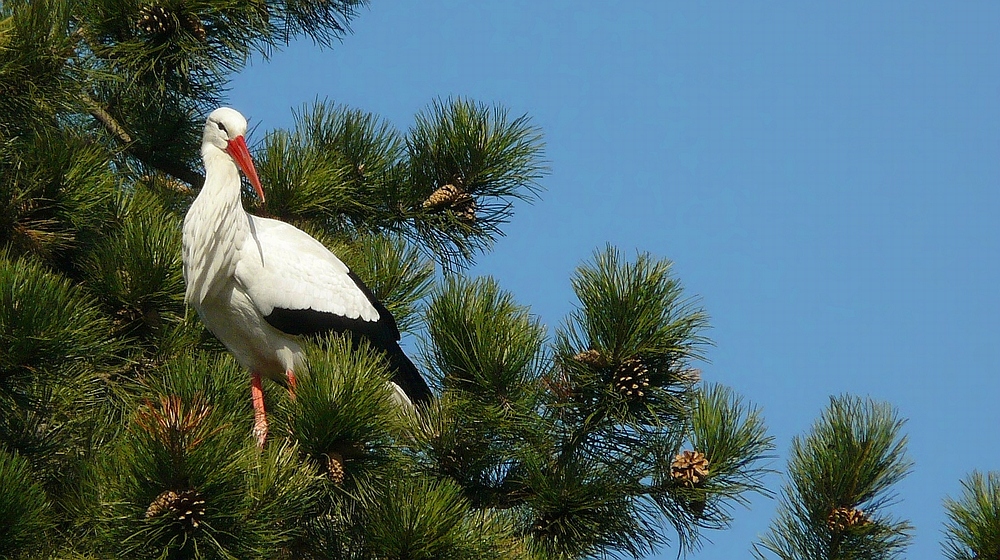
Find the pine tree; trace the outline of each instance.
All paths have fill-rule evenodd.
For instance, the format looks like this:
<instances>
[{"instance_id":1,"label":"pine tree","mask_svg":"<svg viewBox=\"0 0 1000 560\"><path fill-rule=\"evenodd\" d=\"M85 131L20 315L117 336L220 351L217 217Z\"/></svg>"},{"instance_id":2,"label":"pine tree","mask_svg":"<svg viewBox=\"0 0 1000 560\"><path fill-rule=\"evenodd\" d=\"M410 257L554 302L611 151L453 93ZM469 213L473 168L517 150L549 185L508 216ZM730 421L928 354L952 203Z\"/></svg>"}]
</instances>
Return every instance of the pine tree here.
<instances>
[{"instance_id":1,"label":"pine tree","mask_svg":"<svg viewBox=\"0 0 1000 560\"><path fill-rule=\"evenodd\" d=\"M273 406L271 439L262 451L251 438L247 375L184 305L179 252L180 221L201 184L198 150L204 115L224 101L226 81L254 54L265 55L301 35L329 47L346 35L362 1L21 0L0 4L0 349L0 554L36 558L567 558L647 555L674 539L682 551L697 547L704 530L724 528L751 492L762 492L763 461L773 446L758 410L725 387L702 383L694 365L706 349L707 317L672 274L669 262L643 253L630 260L612 247L599 251L572 278L579 305L553 335L492 278L466 278L460 271L497 240L517 201L535 199L545 170L541 134L527 117L468 99L434 99L405 131L363 110L322 102L301 109L291 130L267 131L254 151L269 200L245 199L248 209L296 224L331 246L386 303L404 331L423 334L422 365L438 389L434 404L414 415L400 412L386 386L386 363L372 350L337 337L314 341L294 401L278 386L265 387Z\"/></svg>"},{"instance_id":2,"label":"pine tree","mask_svg":"<svg viewBox=\"0 0 1000 560\"><path fill-rule=\"evenodd\" d=\"M979 560L991 558L1000 558L1000 473L994 471L986 473L974 472L962 481L963 495L957 500L949 498L945 499L945 508L949 518L945 528L946 538L943 546L944 556L950 560Z\"/></svg>"},{"instance_id":3,"label":"pine tree","mask_svg":"<svg viewBox=\"0 0 1000 560\"><path fill-rule=\"evenodd\" d=\"M788 483L782 493L779 509L770 530L754 548L756 558L768 558L767 552L782 560L848 560L901 558L911 536L912 528L907 521L894 518L888 510L896 498L891 487L907 475L912 465L906 455L906 437L902 432L903 422L890 405L851 396L832 398L829 406L806 437L793 439L788 468Z\"/></svg>"}]
</instances>

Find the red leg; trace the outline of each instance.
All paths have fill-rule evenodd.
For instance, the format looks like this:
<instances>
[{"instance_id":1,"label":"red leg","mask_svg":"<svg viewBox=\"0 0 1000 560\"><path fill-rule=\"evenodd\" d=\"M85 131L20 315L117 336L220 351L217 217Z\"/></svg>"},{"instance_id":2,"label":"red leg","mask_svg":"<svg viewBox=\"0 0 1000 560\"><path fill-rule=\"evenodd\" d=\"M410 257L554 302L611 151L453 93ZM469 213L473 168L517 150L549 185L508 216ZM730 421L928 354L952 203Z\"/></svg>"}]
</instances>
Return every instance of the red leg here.
<instances>
[{"instance_id":1,"label":"red leg","mask_svg":"<svg viewBox=\"0 0 1000 560\"><path fill-rule=\"evenodd\" d=\"M286 370L286 374L288 381L290 396L294 401L295 398L295 394L297 383L295 375L292 369Z\"/></svg>"},{"instance_id":2,"label":"red leg","mask_svg":"<svg viewBox=\"0 0 1000 560\"><path fill-rule=\"evenodd\" d=\"M266 439L268 428L266 417L261 379L260 373L253 372L251 382L252 401L254 410L254 422L253 433L257 440L259 447L263 447Z\"/></svg>"}]
</instances>

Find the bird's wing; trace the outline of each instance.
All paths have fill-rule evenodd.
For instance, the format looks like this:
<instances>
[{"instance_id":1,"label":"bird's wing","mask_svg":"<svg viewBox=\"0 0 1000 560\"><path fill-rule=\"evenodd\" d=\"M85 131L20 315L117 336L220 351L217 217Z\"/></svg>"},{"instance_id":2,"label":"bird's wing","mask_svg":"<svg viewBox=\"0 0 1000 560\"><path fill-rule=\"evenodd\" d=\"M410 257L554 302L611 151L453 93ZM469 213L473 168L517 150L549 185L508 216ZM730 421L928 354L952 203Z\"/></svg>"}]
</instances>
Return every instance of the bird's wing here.
<instances>
[{"instance_id":1,"label":"bird's wing","mask_svg":"<svg viewBox=\"0 0 1000 560\"><path fill-rule=\"evenodd\" d=\"M314 334L329 331L354 331L373 338L399 340L399 333L395 321L364 284L339 259L317 240L292 225L280 221L250 216L250 234L239 248L234 275L237 282L272 326L289 334Z\"/></svg>"}]
</instances>

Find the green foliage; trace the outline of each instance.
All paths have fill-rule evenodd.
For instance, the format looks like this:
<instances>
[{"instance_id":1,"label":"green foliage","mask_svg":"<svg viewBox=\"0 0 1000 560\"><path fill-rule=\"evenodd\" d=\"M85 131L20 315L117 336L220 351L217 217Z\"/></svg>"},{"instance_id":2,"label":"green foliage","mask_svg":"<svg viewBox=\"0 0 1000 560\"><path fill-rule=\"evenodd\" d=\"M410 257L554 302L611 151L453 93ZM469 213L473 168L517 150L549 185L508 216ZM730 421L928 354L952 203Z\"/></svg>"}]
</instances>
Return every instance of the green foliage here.
<instances>
[{"instance_id":1,"label":"green foliage","mask_svg":"<svg viewBox=\"0 0 1000 560\"><path fill-rule=\"evenodd\" d=\"M4 350L0 355L0 442L30 459L41 479L55 479L64 466L60 456L86 447L89 438L83 425L89 421L83 416L93 406L100 390L100 375L109 364L117 347L109 333L108 321L101 313L92 299L67 279L45 270L40 264L24 258L11 260L7 254L0 252L0 345Z\"/></svg>"},{"instance_id":2,"label":"green foliage","mask_svg":"<svg viewBox=\"0 0 1000 560\"><path fill-rule=\"evenodd\" d=\"M432 185L443 179L460 181L467 192L503 196L524 185L533 186L543 169L537 160L541 138L539 131L531 125L527 117L523 116L510 120L506 111L459 98L445 101L436 101L427 112L419 115L407 138L407 149L411 160L410 173L415 184ZM519 196L529 197L536 192L532 190Z\"/></svg>"},{"instance_id":3,"label":"green foliage","mask_svg":"<svg viewBox=\"0 0 1000 560\"><path fill-rule=\"evenodd\" d=\"M732 523L731 504L749 505L746 492L754 491L769 495L769 491L764 488L762 477L767 471L756 464L761 459L769 456L774 447L772 437L768 435L760 410L753 406L745 404L743 399L729 388L718 385L710 385L697 392L691 417L690 443L692 448L703 453L708 461L710 475L699 488L673 486L675 502L679 498L684 510L696 514L699 523L711 527L722 528ZM667 472L657 472L657 479L665 480ZM691 512L691 505L704 503L696 512Z\"/></svg>"},{"instance_id":4,"label":"green foliage","mask_svg":"<svg viewBox=\"0 0 1000 560\"><path fill-rule=\"evenodd\" d=\"M689 363L701 356L701 349L708 341L701 332L709 326L706 314L683 297L682 286L670 273L671 262L664 260L654 260L649 254L639 254L634 263L625 262L617 249L609 247L595 255L593 262L581 266L573 279L573 286L580 304L557 333L556 351L561 371L554 383L571 389L570 397L557 404L567 419L569 414L587 430L604 422L615 420L643 430L644 426L671 431L682 430L691 405L691 386L698 376ZM635 400L615 389L615 377L628 360L638 360L647 371L649 386L644 389L644 398ZM590 408L596 404L609 415L605 418L591 414ZM589 353L593 359L583 359Z\"/></svg>"},{"instance_id":5,"label":"green foliage","mask_svg":"<svg viewBox=\"0 0 1000 560\"><path fill-rule=\"evenodd\" d=\"M433 341L432 362L446 391L458 391L484 405L518 411L532 408L534 386L542 374L542 346L546 333L537 318L531 316L527 308L517 305L510 294L502 292L493 279L468 280L454 277L447 279L430 304L427 317L430 337Z\"/></svg>"},{"instance_id":6,"label":"green foliage","mask_svg":"<svg viewBox=\"0 0 1000 560\"><path fill-rule=\"evenodd\" d=\"M272 558L303 532L293 521L311 511L318 494L311 471L298 461L297 448L279 442L260 452L251 437L245 386L246 375L230 358L199 356L175 360L162 368L159 376L137 390L135 413L99 465L106 498L102 531L107 541L104 545L122 558Z\"/></svg>"},{"instance_id":7,"label":"green foliage","mask_svg":"<svg viewBox=\"0 0 1000 560\"><path fill-rule=\"evenodd\" d=\"M3 522L0 526L0 556L7 558L16 557L30 550L39 550L44 544L49 530L53 526L50 508L45 492L32 475L30 463L24 458L0 448L0 508L0 518Z\"/></svg>"},{"instance_id":8,"label":"green foliage","mask_svg":"<svg viewBox=\"0 0 1000 560\"><path fill-rule=\"evenodd\" d=\"M122 201L120 230L107 232L96 244L84 263L84 278L91 290L100 297L108 313L114 318L117 333L147 340L167 326L181 322L185 313L182 296L184 289L180 255L176 249L180 244L180 220L168 213L145 191L138 191Z\"/></svg>"},{"instance_id":9,"label":"green foliage","mask_svg":"<svg viewBox=\"0 0 1000 560\"><path fill-rule=\"evenodd\" d=\"M427 410L414 437L423 454L418 460L428 472L457 481L472 505L511 511L533 554L556 558L622 554L639 557L665 544L664 523L676 528L684 548L697 544L699 527L727 527L729 503L745 503L744 492L762 490L760 461L773 447L757 411L726 390L714 388L700 394L689 360L705 341L698 330L705 325L704 315L685 302L679 284L668 274L669 263L643 255L634 263L623 262L613 248L595 257L596 265L582 267L575 284L583 306L558 334L554 351L546 348L545 331L537 320L491 279L450 278L440 286L428 306L429 363L444 389L439 404ZM671 474L671 463L687 441L709 455L713 467L709 478L690 485L679 483ZM644 329L596 334L592 337L607 342L599 348L627 348L616 355L595 350L582 325L601 325L607 316L624 317L630 309ZM614 379L623 361L638 359L648 375L647 393L627 397L617 388ZM601 294L613 293L601 302L594 301Z\"/></svg>"},{"instance_id":10,"label":"green foliage","mask_svg":"<svg viewBox=\"0 0 1000 560\"><path fill-rule=\"evenodd\" d=\"M110 171L109 159L101 150L82 139L59 131L13 140L0 146L0 243L15 254L33 254L72 272L72 266L66 266L67 258L72 256L71 251L98 235L103 223L111 217L112 199L116 182Z\"/></svg>"},{"instance_id":11,"label":"green foliage","mask_svg":"<svg viewBox=\"0 0 1000 560\"><path fill-rule=\"evenodd\" d=\"M259 170L268 195L261 211L333 238L354 232L391 231L406 236L446 267L469 265L476 253L489 247L501 232L499 226L510 219L513 200L533 200L539 189L537 181L544 173L541 137L525 115L511 120L504 109L461 99L434 102L426 114L417 114L416 124L405 137L380 118L362 111L320 102L297 113L294 131L272 131L263 142ZM445 185L459 186L472 213L457 213L453 204L430 204L431 195Z\"/></svg>"},{"instance_id":12,"label":"green foliage","mask_svg":"<svg viewBox=\"0 0 1000 560\"><path fill-rule=\"evenodd\" d=\"M385 179L401 156L401 140L398 133L386 122L371 114L341 106L317 103L311 107L305 107L295 115L295 128L292 132L281 130L270 133L265 140L260 160L261 177L268 190L268 200L263 208L269 213L289 221L308 221L323 228L329 234L341 234L361 228L384 226L399 220L398 208L392 207L392 200L387 194Z\"/></svg>"},{"instance_id":13,"label":"green foliage","mask_svg":"<svg viewBox=\"0 0 1000 560\"><path fill-rule=\"evenodd\" d=\"M447 481L413 480L404 478L394 483L377 504L367 512L364 521L367 542L366 557L377 558L405 558L415 560L457 560L523 558L528 555L516 545L510 548L511 530L507 524L490 513L477 511L471 508L456 485Z\"/></svg>"},{"instance_id":14,"label":"green foliage","mask_svg":"<svg viewBox=\"0 0 1000 560\"><path fill-rule=\"evenodd\" d=\"M86 3L76 21L87 47L102 66L133 79L131 86L150 88L160 95L184 95L200 100L212 100L225 83L225 75L241 70L253 53L267 54L299 35L306 35L323 44L329 44L343 36L348 22L363 2L354 0L284 2L260 0L249 2L224 1L204 2L177 0L153 3L134 1L96 0Z\"/></svg>"},{"instance_id":15,"label":"green foliage","mask_svg":"<svg viewBox=\"0 0 1000 560\"><path fill-rule=\"evenodd\" d=\"M386 475L385 466L392 459L393 429L399 416L384 361L364 342L354 352L350 340L339 336L332 336L310 352L310 370L299 374L295 398L286 402L289 432L303 454L322 472L326 469L332 456L338 457L345 472L346 488L368 491L373 483Z\"/></svg>"},{"instance_id":16,"label":"green foliage","mask_svg":"<svg viewBox=\"0 0 1000 560\"><path fill-rule=\"evenodd\" d=\"M959 499L946 498L944 504L949 518L946 524L946 540L943 545L944 556L950 560L970 560L1000 557L1000 473L996 472L981 473L973 472L962 482L963 494Z\"/></svg>"},{"instance_id":17,"label":"green foliage","mask_svg":"<svg viewBox=\"0 0 1000 560\"><path fill-rule=\"evenodd\" d=\"M540 415L541 375L544 370L543 353L544 329L525 307L520 306L491 279L452 278L440 285L427 310L428 333L432 342L428 356L430 368L444 390L439 405L425 413L430 437L421 441L433 462L429 469L436 474L448 476L460 482L469 501L480 506L518 503L524 499L524 485L516 471L523 455L532 453L531 444L539 445L548 424Z\"/></svg>"},{"instance_id":18,"label":"green foliage","mask_svg":"<svg viewBox=\"0 0 1000 560\"><path fill-rule=\"evenodd\" d=\"M72 44L64 35L68 16L65 3L57 1L5 2L0 6L0 116L0 142L21 134L40 133L53 127L56 115L71 106L73 98L69 92L73 85L73 74L65 72L66 59L72 52Z\"/></svg>"},{"instance_id":19,"label":"green foliage","mask_svg":"<svg viewBox=\"0 0 1000 560\"><path fill-rule=\"evenodd\" d=\"M909 541L911 528L906 521L895 519L886 511L895 498L891 487L907 475L912 464L906 456L906 436L902 434L903 422L889 405L847 396L831 399L830 405L807 437L793 439L789 469L789 484L783 491L780 509L770 531L761 542L762 547L780 558L791 559L831 558L874 559L900 557ZM759 547L754 552L760 558L766 557Z\"/></svg>"},{"instance_id":20,"label":"green foliage","mask_svg":"<svg viewBox=\"0 0 1000 560\"><path fill-rule=\"evenodd\" d=\"M254 53L266 56L298 36L308 36L321 45L333 45L347 33L350 21L364 4L362 0L233 1L168 0L152 1L90 0L72 3L58 0L31 2L16 0L0 8L0 140L22 133L35 133L68 124L85 129L113 152L118 170L159 169L189 183L200 185L201 177L195 170L203 114L220 103L230 76L243 68Z\"/></svg>"},{"instance_id":21,"label":"green foliage","mask_svg":"<svg viewBox=\"0 0 1000 560\"><path fill-rule=\"evenodd\" d=\"M4 393L11 401L20 402L30 400L16 396L23 394L20 387L41 375L54 378L67 377L90 370L107 350L106 319L102 316L91 298L65 278L47 271L38 263L26 258L12 259L6 254L0 254L0 343L5 348L0 365L0 379L4 385Z\"/></svg>"},{"instance_id":22,"label":"green foliage","mask_svg":"<svg viewBox=\"0 0 1000 560\"><path fill-rule=\"evenodd\" d=\"M637 557L651 553L666 537L656 530L653 514L637 496L641 491L640 483L631 473L609 467L608 463L582 458L571 460L541 462L537 460L528 462L525 467L526 486L530 489L528 503L531 508L523 529L531 536L531 546L546 556L556 558L576 558L607 554L624 553Z\"/></svg>"},{"instance_id":23,"label":"green foliage","mask_svg":"<svg viewBox=\"0 0 1000 560\"><path fill-rule=\"evenodd\" d=\"M698 333L707 327L707 315L682 298L682 288L678 280L672 277L670 271L672 263L664 260L656 261L648 254L639 254L634 263L623 262L623 257L617 249L608 246L603 252L595 254L594 261L579 268L573 282L574 290L582 306L572 314L566 333L570 343L575 347L594 349L614 361L645 352L662 354L675 361L701 358L699 347L708 341Z\"/></svg>"},{"instance_id":24,"label":"green foliage","mask_svg":"<svg viewBox=\"0 0 1000 560\"><path fill-rule=\"evenodd\" d=\"M526 115L511 119L506 110L463 99L452 99L447 101L437 100L426 113L419 114L406 139L407 161L405 175L411 190L401 196L416 202L412 195L420 195L420 200L426 200L437 189L451 183L475 198L475 220L464 220L451 209L425 214L413 223L418 239L436 254L449 257L446 261L460 264L470 261L476 251L487 249L501 232L499 227L508 221L512 213L512 199L532 200L539 190L537 180L547 171L541 159L543 147L539 130L532 125Z\"/></svg>"},{"instance_id":25,"label":"green foliage","mask_svg":"<svg viewBox=\"0 0 1000 560\"><path fill-rule=\"evenodd\" d=\"M294 399L284 401L282 415L306 465L320 476L318 514L303 521L308 535L292 548L295 558L473 558L508 557L508 548L515 539L512 525L487 511L472 508L455 483L433 478L415 478L412 457L407 457L402 448L418 416L401 415L382 358L363 343L355 349L350 340L336 336L322 341L310 351L310 370L299 377Z\"/></svg>"}]
</instances>

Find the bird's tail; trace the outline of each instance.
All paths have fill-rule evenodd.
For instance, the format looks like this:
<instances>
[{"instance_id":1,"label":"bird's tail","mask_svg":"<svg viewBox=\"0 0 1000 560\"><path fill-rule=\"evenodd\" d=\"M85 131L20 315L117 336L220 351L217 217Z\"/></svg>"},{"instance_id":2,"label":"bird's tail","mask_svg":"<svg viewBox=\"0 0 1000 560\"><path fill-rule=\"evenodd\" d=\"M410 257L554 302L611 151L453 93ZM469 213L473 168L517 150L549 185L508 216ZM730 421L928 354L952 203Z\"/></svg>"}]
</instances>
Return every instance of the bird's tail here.
<instances>
[{"instance_id":1,"label":"bird's tail","mask_svg":"<svg viewBox=\"0 0 1000 560\"><path fill-rule=\"evenodd\" d=\"M419 371L397 343L387 345L385 349L390 368L393 372L392 382L400 387L410 401L415 404L423 404L429 402L432 395L428 386Z\"/></svg>"}]
</instances>

